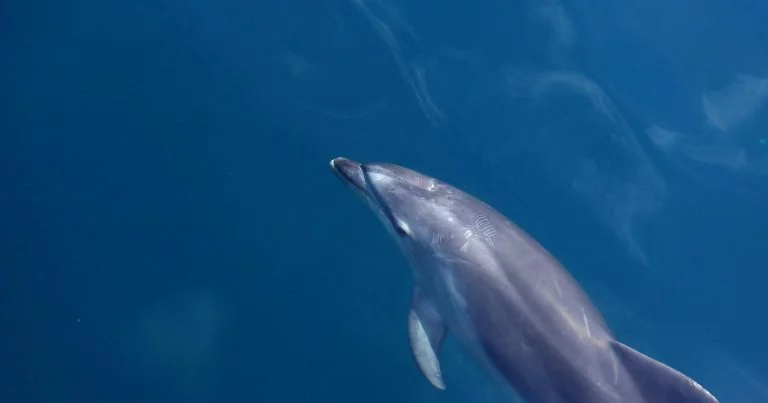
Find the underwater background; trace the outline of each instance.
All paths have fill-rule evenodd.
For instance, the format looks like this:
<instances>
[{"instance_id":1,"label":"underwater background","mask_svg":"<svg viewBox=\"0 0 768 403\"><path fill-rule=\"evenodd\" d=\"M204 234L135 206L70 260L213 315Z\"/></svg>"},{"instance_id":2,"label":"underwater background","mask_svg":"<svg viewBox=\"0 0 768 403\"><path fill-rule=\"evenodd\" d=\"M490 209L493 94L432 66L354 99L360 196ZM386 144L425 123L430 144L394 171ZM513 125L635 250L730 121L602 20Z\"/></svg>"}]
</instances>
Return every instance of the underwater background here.
<instances>
[{"instance_id":1,"label":"underwater background","mask_svg":"<svg viewBox=\"0 0 768 403\"><path fill-rule=\"evenodd\" d=\"M435 391L418 371L408 349L406 323L413 285L407 264L373 214L330 172L328 161L336 156L401 164L456 185L493 205L535 237L566 266L593 299L620 340L690 375L724 402L768 402L768 43L768 3L756 0L538 1L315 0L4 1L0 9L0 403L207 402L344 402L497 403L505 400L450 338L441 355L447 391Z\"/></svg>"}]
</instances>

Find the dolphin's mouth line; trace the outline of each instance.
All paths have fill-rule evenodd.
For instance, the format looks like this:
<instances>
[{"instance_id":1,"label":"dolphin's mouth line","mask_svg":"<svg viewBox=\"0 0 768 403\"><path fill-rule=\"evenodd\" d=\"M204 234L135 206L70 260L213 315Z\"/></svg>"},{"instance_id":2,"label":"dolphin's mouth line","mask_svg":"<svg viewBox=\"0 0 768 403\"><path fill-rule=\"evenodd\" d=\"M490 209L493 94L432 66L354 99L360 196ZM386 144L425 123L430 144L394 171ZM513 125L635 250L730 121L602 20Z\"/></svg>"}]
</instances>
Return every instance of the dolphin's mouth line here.
<instances>
[{"instance_id":1,"label":"dolphin's mouth line","mask_svg":"<svg viewBox=\"0 0 768 403\"><path fill-rule=\"evenodd\" d=\"M367 188L365 176L363 170L362 164L356 162L348 159L339 157L330 161L330 166L333 172L346 184L355 190L359 194L366 199L370 199L370 195Z\"/></svg>"},{"instance_id":2,"label":"dolphin's mouth line","mask_svg":"<svg viewBox=\"0 0 768 403\"><path fill-rule=\"evenodd\" d=\"M393 228L399 228L398 222L376 188L372 185L373 181L369 177L370 174L365 165L345 158L335 158L329 163L332 169L340 179L355 191L358 195L362 197L369 206L380 215L383 220L390 223Z\"/></svg>"}]
</instances>

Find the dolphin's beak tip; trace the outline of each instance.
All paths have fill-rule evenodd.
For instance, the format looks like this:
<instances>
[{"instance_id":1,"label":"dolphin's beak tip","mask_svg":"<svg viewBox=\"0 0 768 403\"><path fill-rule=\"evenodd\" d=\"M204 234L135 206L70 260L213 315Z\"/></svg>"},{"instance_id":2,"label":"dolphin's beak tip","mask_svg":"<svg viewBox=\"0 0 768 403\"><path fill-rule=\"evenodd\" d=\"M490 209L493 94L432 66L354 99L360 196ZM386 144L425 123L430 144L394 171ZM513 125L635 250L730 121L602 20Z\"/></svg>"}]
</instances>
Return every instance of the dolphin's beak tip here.
<instances>
[{"instance_id":1,"label":"dolphin's beak tip","mask_svg":"<svg viewBox=\"0 0 768 403\"><path fill-rule=\"evenodd\" d=\"M346 161L350 161L346 158L342 157L338 157L331 159L329 163L331 168L334 170L338 170L339 166L338 165Z\"/></svg>"}]
</instances>

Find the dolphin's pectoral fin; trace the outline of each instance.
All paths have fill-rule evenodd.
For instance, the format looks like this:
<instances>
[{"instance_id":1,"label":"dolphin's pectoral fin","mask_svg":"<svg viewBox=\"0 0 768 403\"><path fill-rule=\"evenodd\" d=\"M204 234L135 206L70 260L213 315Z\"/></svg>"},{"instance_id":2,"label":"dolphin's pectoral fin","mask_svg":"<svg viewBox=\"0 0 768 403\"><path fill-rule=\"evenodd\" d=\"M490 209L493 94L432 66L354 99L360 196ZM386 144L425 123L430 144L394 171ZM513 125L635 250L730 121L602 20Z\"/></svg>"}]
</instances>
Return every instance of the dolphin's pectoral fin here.
<instances>
[{"instance_id":1,"label":"dolphin's pectoral fin","mask_svg":"<svg viewBox=\"0 0 768 403\"><path fill-rule=\"evenodd\" d=\"M439 362L437 355L446 333L444 322L430 301L424 297L421 290L416 288L412 305L409 315L409 334L411 350L419 368L432 385L441 390L445 389Z\"/></svg>"},{"instance_id":2,"label":"dolphin's pectoral fin","mask_svg":"<svg viewBox=\"0 0 768 403\"><path fill-rule=\"evenodd\" d=\"M650 401L661 403L719 403L716 398L692 379L670 367L643 354L615 340L610 342L612 348L634 380L640 392Z\"/></svg>"}]
</instances>

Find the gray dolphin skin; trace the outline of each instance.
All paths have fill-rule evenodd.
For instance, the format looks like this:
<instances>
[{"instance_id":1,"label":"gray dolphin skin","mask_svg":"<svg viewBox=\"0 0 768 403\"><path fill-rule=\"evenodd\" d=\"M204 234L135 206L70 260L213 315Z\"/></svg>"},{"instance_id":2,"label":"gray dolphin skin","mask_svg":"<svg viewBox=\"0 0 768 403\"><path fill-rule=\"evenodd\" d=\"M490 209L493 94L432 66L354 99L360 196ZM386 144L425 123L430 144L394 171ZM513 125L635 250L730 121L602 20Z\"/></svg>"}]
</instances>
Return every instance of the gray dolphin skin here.
<instances>
[{"instance_id":1,"label":"gray dolphin skin","mask_svg":"<svg viewBox=\"0 0 768 403\"><path fill-rule=\"evenodd\" d=\"M363 164L344 158L331 160L331 169L375 211L406 257L413 272L415 288L407 325L413 358L427 380L438 389L445 388L438 358L443 339L450 333L492 378L501 381L528 403L665 403L718 402L715 397L687 376L617 341L601 315L576 282L543 247L499 212L476 198L444 182L397 165L382 163Z\"/></svg>"}]
</instances>

